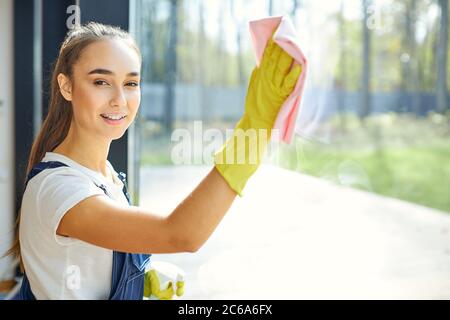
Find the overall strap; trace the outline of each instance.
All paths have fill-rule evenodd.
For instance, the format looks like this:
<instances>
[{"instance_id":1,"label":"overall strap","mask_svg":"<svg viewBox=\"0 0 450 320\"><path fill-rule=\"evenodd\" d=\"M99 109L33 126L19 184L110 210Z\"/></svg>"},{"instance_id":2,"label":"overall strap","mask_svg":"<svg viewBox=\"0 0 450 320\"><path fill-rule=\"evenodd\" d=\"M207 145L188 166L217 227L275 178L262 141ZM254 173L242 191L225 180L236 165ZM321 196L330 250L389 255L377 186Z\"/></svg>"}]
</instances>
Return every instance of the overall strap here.
<instances>
[{"instance_id":1,"label":"overall strap","mask_svg":"<svg viewBox=\"0 0 450 320\"><path fill-rule=\"evenodd\" d=\"M40 162L35 165L31 170L26 179L26 180L25 186L27 186L28 182L35 176L42 171L46 169L50 169L54 168L63 167L63 166L68 167L68 165L64 163L57 161L51 161L47 162Z\"/></svg>"},{"instance_id":2,"label":"overall strap","mask_svg":"<svg viewBox=\"0 0 450 320\"><path fill-rule=\"evenodd\" d=\"M126 174L122 172L119 172L118 177L122 182L124 185L124 187L123 192L129 204L131 205L131 198L128 192L128 188L126 180Z\"/></svg>"}]
</instances>

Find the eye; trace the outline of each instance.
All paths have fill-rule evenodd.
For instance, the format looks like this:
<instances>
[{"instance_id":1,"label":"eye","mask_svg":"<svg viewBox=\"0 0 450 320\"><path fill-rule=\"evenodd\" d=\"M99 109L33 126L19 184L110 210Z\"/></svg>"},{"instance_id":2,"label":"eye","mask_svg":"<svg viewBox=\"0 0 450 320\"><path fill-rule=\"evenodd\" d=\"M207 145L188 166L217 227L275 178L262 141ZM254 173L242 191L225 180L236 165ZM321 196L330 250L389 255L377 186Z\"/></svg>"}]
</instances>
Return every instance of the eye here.
<instances>
[{"instance_id":1,"label":"eye","mask_svg":"<svg viewBox=\"0 0 450 320\"><path fill-rule=\"evenodd\" d=\"M93 83L96 85L102 85L103 83L108 84L106 81L102 80L98 80Z\"/></svg>"},{"instance_id":2,"label":"eye","mask_svg":"<svg viewBox=\"0 0 450 320\"><path fill-rule=\"evenodd\" d=\"M139 87L139 83L137 82L130 82L126 84L129 86L135 87Z\"/></svg>"}]
</instances>

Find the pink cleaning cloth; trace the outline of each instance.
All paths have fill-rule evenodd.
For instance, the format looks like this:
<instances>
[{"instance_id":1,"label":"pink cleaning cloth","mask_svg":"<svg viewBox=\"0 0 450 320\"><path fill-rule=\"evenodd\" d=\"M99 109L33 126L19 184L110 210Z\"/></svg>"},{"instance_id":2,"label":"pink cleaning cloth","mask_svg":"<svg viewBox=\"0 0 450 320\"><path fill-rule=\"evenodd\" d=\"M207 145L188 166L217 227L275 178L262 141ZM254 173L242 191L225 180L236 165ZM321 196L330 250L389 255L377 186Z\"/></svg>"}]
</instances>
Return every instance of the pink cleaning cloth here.
<instances>
[{"instance_id":1,"label":"pink cleaning cloth","mask_svg":"<svg viewBox=\"0 0 450 320\"><path fill-rule=\"evenodd\" d=\"M278 17L270 17L248 22L255 53L257 66L259 66L266 46L269 39L273 34L273 40L293 58L295 63L302 65L302 71L293 91L288 97L282 106L275 121L273 129L279 129L279 136L272 134L272 140L280 140L290 144L292 139L305 81L307 66L307 61L300 48L298 38L293 25L290 20L285 17L282 16Z\"/></svg>"}]
</instances>

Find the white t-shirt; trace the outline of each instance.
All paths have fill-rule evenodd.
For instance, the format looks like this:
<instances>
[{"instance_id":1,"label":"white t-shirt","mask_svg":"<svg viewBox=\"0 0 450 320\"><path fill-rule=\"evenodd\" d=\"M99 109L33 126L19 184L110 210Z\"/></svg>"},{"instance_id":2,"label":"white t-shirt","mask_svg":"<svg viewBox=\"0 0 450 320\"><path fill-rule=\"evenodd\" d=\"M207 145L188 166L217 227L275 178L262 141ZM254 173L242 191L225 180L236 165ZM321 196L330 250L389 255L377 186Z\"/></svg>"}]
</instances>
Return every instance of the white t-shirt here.
<instances>
[{"instance_id":1,"label":"white t-shirt","mask_svg":"<svg viewBox=\"0 0 450 320\"><path fill-rule=\"evenodd\" d=\"M95 195L106 195L100 188L95 185L94 181L99 185L103 184L111 198L123 204L129 205L122 191L123 184L109 161L106 162L114 177L114 183L109 181L99 173L85 167L65 156L54 152L47 152L42 161L61 161L69 166L44 170L32 178L29 182L23 196L19 237L20 235L21 252L26 273L33 293L37 299L108 299L111 285L112 261L113 251L108 249L93 245L78 239L56 235L56 231L60 221L66 212L82 200Z\"/></svg>"}]
</instances>

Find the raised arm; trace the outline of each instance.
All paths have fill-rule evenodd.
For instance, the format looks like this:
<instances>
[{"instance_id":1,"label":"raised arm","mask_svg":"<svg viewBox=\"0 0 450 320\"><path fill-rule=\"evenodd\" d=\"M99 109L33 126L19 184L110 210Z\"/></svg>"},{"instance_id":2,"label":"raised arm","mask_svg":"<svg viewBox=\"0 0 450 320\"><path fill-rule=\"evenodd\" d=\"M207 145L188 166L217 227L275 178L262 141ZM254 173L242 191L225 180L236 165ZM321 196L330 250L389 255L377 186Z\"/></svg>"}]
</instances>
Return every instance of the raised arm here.
<instances>
[{"instance_id":1,"label":"raised arm","mask_svg":"<svg viewBox=\"0 0 450 320\"><path fill-rule=\"evenodd\" d=\"M189 196L167 217L159 216L135 206L128 207L119 205L103 195L90 197L80 202L65 214L57 230L58 234L74 237L96 245L120 251L138 253L160 253L193 252L199 249L211 235L231 205L237 194L241 196L246 182L259 166L261 158L270 137L272 128L279 110L285 100L292 91L301 72L300 66L294 65L291 57L270 40L260 66L254 69L248 88L244 114L236 126L232 136L215 156L215 166ZM253 157L255 150L257 156Z\"/></svg>"}]
</instances>

